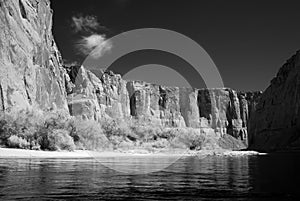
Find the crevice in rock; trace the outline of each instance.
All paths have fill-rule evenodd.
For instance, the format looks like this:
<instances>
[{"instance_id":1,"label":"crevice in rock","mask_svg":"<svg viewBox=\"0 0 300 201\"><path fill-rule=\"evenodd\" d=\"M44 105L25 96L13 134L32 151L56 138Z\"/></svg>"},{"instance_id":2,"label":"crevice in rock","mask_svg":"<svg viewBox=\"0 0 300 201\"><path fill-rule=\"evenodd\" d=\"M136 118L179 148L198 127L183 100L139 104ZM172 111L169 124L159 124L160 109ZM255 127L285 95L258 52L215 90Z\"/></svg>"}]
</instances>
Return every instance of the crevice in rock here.
<instances>
[{"instance_id":1,"label":"crevice in rock","mask_svg":"<svg viewBox=\"0 0 300 201\"><path fill-rule=\"evenodd\" d=\"M13 11L11 7L8 7L8 13L12 18L13 16ZM8 25L8 22L7 23Z\"/></svg>"},{"instance_id":2,"label":"crevice in rock","mask_svg":"<svg viewBox=\"0 0 300 201\"><path fill-rule=\"evenodd\" d=\"M22 2L22 0L19 0L20 13L21 13L22 18L27 19L27 14L24 6Z\"/></svg>"},{"instance_id":3,"label":"crevice in rock","mask_svg":"<svg viewBox=\"0 0 300 201\"><path fill-rule=\"evenodd\" d=\"M1 103L1 107L2 111L5 111L4 97L3 90L1 83L0 84L0 93Z\"/></svg>"},{"instance_id":4,"label":"crevice in rock","mask_svg":"<svg viewBox=\"0 0 300 201\"><path fill-rule=\"evenodd\" d=\"M7 88L6 98L7 100L7 105L12 106L13 104L11 100L11 96L14 92L15 90L8 85Z\"/></svg>"},{"instance_id":5,"label":"crevice in rock","mask_svg":"<svg viewBox=\"0 0 300 201\"><path fill-rule=\"evenodd\" d=\"M25 90L27 98L30 104L32 104L32 101L28 91L28 84L26 80L26 79L25 75L23 78L24 80Z\"/></svg>"},{"instance_id":6,"label":"crevice in rock","mask_svg":"<svg viewBox=\"0 0 300 201\"><path fill-rule=\"evenodd\" d=\"M245 115L246 112L247 114L247 109L245 107L244 101L246 101L246 100L243 95L239 94L238 95L238 100L240 112L240 117L242 121L242 126L243 128L246 127L246 123L248 120L247 118L248 114ZM247 103L246 104L247 106Z\"/></svg>"},{"instance_id":7,"label":"crevice in rock","mask_svg":"<svg viewBox=\"0 0 300 201\"><path fill-rule=\"evenodd\" d=\"M210 117L211 112L212 114L211 107L211 96L208 90L202 91L204 90L199 90L197 94L197 104L199 112L199 116L200 118L203 117L209 120L211 120Z\"/></svg>"},{"instance_id":8,"label":"crevice in rock","mask_svg":"<svg viewBox=\"0 0 300 201\"><path fill-rule=\"evenodd\" d=\"M232 115L232 114L231 110L232 112L231 103L230 101L229 103L226 110L226 118L228 122L227 128L226 126L227 132L228 134L232 134L233 133L233 129L232 118L233 120Z\"/></svg>"},{"instance_id":9,"label":"crevice in rock","mask_svg":"<svg viewBox=\"0 0 300 201\"><path fill-rule=\"evenodd\" d=\"M69 76L72 83L75 84L77 75L79 71L80 67L79 65L77 66L69 66L71 67L64 66Z\"/></svg>"},{"instance_id":10,"label":"crevice in rock","mask_svg":"<svg viewBox=\"0 0 300 201\"><path fill-rule=\"evenodd\" d=\"M162 109L166 109L166 105L167 99L166 90L165 90L160 87L159 88L159 95L160 93L159 97L159 101L158 105L159 103L159 108Z\"/></svg>"},{"instance_id":11,"label":"crevice in rock","mask_svg":"<svg viewBox=\"0 0 300 201\"><path fill-rule=\"evenodd\" d=\"M232 90L228 90L229 94L229 96L230 100L228 109L230 109L229 114L230 112L230 116L231 118L229 119L238 119L237 113L235 105L235 99L234 92Z\"/></svg>"},{"instance_id":12,"label":"crevice in rock","mask_svg":"<svg viewBox=\"0 0 300 201\"><path fill-rule=\"evenodd\" d=\"M130 115L133 116L137 116L136 109L136 100L135 95L134 93L131 97L130 95Z\"/></svg>"},{"instance_id":13,"label":"crevice in rock","mask_svg":"<svg viewBox=\"0 0 300 201\"><path fill-rule=\"evenodd\" d=\"M133 116L137 116L136 107L136 96L133 86L132 87L130 82L129 82L126 84L126 88L129 96L129 103L130 115Z\"/></svg>"},{"instance_id":14,"label":"crevice in rock","mask_svg":"<svg viewBox=\"0 0 300 201\"><path fill-rule=\"evenodd\" d=\"M187 107L189 104L188 99L186 95L186 89L184 88L180 88L179 91L179 101L180 113L183 118L185 124L188 128L190 125L189 120L187 114Z\"/></svg>"}]
</instances>

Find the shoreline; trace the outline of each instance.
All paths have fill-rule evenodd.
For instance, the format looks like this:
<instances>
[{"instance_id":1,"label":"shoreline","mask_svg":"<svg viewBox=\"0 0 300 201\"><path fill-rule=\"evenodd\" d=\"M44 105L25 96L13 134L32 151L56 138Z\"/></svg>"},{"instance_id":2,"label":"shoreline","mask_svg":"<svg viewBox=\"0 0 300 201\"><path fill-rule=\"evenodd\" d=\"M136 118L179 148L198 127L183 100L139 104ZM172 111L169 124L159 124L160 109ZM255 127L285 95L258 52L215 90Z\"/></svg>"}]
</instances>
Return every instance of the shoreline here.
<instances>
[{"instance_id":1,"label":"shoreline","mask_svg":"<svg viewBox=\"0 0 300 201\"><path fill-rule=\"evenodd\" d=\"M155 152L157 153L148 152L145 150L132 150L120 152L121 151L111 151L95 152L84 150L76 150L71 152L69 151L49 151L31 150L8 148L0 148L0 159L11 158L64 158L91 159L97 157L157 157L186 157L193 156L204 157L208 156L233 157L238 157L256 155L263 155L267 154L254 151L240 151L218 150L210 150L190 151L186 151L182 150L181 152Z\"/></svg>"}]
</instances>

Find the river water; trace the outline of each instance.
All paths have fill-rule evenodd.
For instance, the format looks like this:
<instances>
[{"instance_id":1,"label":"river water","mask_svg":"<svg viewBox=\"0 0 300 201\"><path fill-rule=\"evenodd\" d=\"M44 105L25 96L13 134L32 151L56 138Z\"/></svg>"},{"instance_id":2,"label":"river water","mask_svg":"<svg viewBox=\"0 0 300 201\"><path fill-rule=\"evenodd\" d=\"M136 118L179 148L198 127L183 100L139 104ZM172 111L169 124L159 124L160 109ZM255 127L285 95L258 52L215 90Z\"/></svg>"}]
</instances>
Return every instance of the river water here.
<instances>
[{"instance_id":1,"label":"river water","mask_svg":"<svg viewBox=\"0 0 300 201\"><path fill-rule=\"evenodd\" d=\"M31 200L231 200L295 200L300 194L300 165L299 154L291 153L274 154L254 156L232 157L209 156L205 158L189 157L181 158L166 168L158 171L146 174L134 174L117 171L108 167L128 166L132 165L132 157L128 157L122 164L117 160L111 159L102 161L91 159L0 159L0 200L14 200L18 199ZM148 157L134 158L135 166L143 163L143 168L150 167L153 160ZM160 161L165 164L168 160L163 156L160 160L156 157L155 161ZM107 167L108 162L111 166Z\"/></svg>"}]
</instances>

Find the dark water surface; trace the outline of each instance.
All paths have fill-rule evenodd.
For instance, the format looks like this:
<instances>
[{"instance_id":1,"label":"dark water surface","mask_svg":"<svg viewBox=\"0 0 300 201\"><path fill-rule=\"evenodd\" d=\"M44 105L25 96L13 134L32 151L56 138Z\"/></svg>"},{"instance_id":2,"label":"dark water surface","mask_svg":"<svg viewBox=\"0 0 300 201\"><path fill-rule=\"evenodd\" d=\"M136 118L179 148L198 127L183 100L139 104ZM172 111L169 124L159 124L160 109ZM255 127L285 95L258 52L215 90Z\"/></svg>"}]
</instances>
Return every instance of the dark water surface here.
<instances>
[{"instance_id":1,"label":"dark water surface","mask_svg":"<svg viewBox=\"0 0 300 201\"><path fill-rule=\"evenodd\" d=\"M211 156L201 160L196 157L190 157L181 159L167 168L158 172L142 175L138 175L122 173L111 169L92 159L0 159L0 200L14 200L18 199L31 200L141 200L295 200L300 194L300 179L299 175L300 167L299 154L280 153L276 154L256 156L232 157L223 157ZM142 157L136 160L141 160L141 163L151 163L151 160ZM167 161L162 157L162 163Z\"/></svg>"}]
</instances>

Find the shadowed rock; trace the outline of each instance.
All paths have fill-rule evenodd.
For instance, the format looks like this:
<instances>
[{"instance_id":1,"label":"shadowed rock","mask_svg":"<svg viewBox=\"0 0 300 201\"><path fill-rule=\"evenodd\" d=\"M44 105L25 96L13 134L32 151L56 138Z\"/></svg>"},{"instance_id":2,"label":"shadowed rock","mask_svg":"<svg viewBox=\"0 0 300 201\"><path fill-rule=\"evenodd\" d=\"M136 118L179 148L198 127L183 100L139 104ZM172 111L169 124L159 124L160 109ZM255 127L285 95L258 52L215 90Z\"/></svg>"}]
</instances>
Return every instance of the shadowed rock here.
<instances>
[{"instance_id":1,"label":"shadowed rock","mask_svg":"<svg viewBox=\"0 0 300 201\"><path fill-rule=\"evenodd\" d=\"M280 69L276 76L271 82L270 86L265 91L262 95L256 107L257 108L255 112L251 117L249 131L251 135L249 137L250 148L259 150L268 151L286 149L299 149L300 145L299 131L300 127L300 120L299 116L300 112L300 89L299 85L300 81L300 51L299 51L289 59Z\"/></svg>"}]
</instances>

